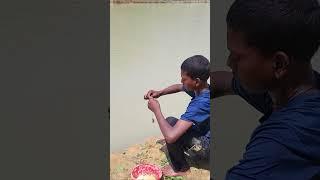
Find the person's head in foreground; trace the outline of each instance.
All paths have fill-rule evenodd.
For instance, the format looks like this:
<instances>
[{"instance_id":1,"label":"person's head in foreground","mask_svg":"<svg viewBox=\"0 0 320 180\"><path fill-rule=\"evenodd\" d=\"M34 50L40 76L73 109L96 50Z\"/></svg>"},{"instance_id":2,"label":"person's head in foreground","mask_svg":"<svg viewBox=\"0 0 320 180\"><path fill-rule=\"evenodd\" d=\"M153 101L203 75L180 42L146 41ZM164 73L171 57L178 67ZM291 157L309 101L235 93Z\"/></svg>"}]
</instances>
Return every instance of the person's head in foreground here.
<instances>
[{"instance_id":1,"label":"person's head in foreground","mask_svg":"<svg viewBox=\"0 0 320 180\"><path fill-rule=\"evenodd\" d=\"M207 81L209 77L210 65L210 63L208 59L201 55L195 55L193 56L188 58L182 63L181 68L181 82L187 90L192 91L198 91L206 87L207 85Z\"/></svg>"},{"instance_id":2,"label":"person's head in foreground","mask_svg":"<svg viewBox=\"0 0 320 180\"><path fill-rule=\"evenodd\" d=\"M287 86L289 87L308 79L310 77L311 69L310 61L319 46L320 41L320 14L319 3L315 0L236 0L232 5L227 15L227 42L230 53L228 61L228 66L230 66L233 72L235 77L239 78L243 86L249 90L255 91L268 90L275 90L280 87Z\"/></svg>"},{"instance_id":3,"label":"person's head in foreground","mask_svg":"<svg viewBox=\"0 0 320 180\"><path fill-rule=\"evenodd\" d=\"M312 70L311 60L320 45L320 9L318 0L236 0L232 5L227 15L227 45L230 51L228 63L233 72L232 91L240 96L264 115L259 119L260 123L251 135L241 160L230 169L226 176L226 180L268 179L273 180L288 179L292 180L313 179L320 179L320 89L320 74Z\"/></svg>"}]
</instances>

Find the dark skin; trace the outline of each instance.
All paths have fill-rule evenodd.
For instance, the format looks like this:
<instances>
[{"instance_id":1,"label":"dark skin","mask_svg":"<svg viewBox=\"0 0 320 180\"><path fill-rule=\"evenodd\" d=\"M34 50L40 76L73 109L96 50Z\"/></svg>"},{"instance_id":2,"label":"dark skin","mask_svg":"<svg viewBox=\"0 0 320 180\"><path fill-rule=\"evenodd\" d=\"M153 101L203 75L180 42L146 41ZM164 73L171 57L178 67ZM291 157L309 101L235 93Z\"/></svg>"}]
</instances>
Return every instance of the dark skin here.
<instances>
[{"instance_id":1,"label":"dark skin","mask_svg":"<svg viewBox=\"0 0 320 180\"><path fill-rule=\"evenodd\" d=\"M234 76L238 78L247 91L258 92L267 91L272 98L275 109L280 108L286 105L290 99L302 92L312 89L314 87L313 78L313 71L310 63L297 60L282 51L278 51L267 54L263 53L257 48L247 45L246 37L244 33L234 31L228 27L227 30L227 43L230 53L227 64L232 70L232 72L219 71L210 73L211 80L213 81L213 92L217 91L215 97L231 94L233 94L231 87L231 81Z\"/></svg>"},{"instance_id":2,"label":"dark skin","mask_svg":"<svg viewBox=\"0 0 320 180\"><path fill-rule=\"evenodd\" d=\"M208 88L208 84L202 81L198 78L193 79L185 72L181 71L181 83L183 84L178 84L170 86L160 91L150 90L144 97L144 99L148 100L148 107L155 115L161 131L167 143L173 143L179 139L192 125L192 122L187 121L179 119L173 127L166 121L161 111L160 103L155 99L163 95L175 93L183 91L183 86L185 86L188 90L193 91L198 95L203 89ZM174 171L170 164L162 168L163 174L167 176L180 176L184 175L189 172L189 170L179 171Z\"/></svg>"}]
</instances>

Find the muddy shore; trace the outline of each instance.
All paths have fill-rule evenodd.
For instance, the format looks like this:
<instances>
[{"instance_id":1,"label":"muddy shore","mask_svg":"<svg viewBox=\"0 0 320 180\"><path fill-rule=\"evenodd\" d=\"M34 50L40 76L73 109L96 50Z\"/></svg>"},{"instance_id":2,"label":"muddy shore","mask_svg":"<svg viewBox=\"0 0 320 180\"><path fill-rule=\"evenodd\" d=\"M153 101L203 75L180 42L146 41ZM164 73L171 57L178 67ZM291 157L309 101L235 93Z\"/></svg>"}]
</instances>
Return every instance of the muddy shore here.
<instances>
[{"instance_id":1,"label":"muddy shore","mask_svg":"<svg viewBox=\"0 0 320 180\"><path fill-rule=\"evenodd\" d=\"M110 0L110 2L115 4L132 3L208 3L211 1L207 0Z\"/></svg>"},{"instance_id":2,"label":"muddy shore","mask_svg":"<svg viewBox=\"0 0 320 180\"><path fill-rule=\"evenodd\" d=\"M144 141L143 143L130 146L130 147L123 151L110 154L110 180L131 180L130 175L132 168L139 164L144 163L148 163L156 165L160 167L167 165L168 161L166 157L164 152L160 150L163 146L156 141L162 139L161 137L151 137ZM210 176L210 172L208 170L197 167L191 167L191 173L182 178L185 180L209 180Z\"/></svg>"}]
</instances>

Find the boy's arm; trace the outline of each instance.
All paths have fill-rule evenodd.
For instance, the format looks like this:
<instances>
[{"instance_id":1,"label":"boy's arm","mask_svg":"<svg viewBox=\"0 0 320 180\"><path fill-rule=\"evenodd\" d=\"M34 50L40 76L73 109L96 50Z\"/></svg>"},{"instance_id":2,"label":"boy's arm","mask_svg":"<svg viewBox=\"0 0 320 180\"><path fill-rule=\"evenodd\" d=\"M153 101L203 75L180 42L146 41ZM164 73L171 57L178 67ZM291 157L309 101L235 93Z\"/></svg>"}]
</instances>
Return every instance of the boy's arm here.
<instances>
[{"instance_id":1,"label":"boy's arm","mask_svg":"<svg viewBox=\"0 0 320 180\"><path fill-rule=\"evenodd\" d=\"M211 92L213 92L211 98L214 98L227 95L234 95L234 90L233 92L232 85L233 75L231 72L225 71L216 71L214 72L210 72L210 76Z\"/></svg>"},{"instance_id":2,"label":"boy's arm","mask_svg":"<svg viewBox=\"0 0 320 180\"><path fill-rule=\"evenodd\" d=\"M183 91L183 84L175 84L173 85L172 85L162 90L161 91L161 95L164 95L171 94Z\"/></svg>"},{"instance_id":3,"label":"boy's arm","mask_svg":"<svg viewBox=\"0 0 320 180\"><path fill-rule=\"evenodd\" d=\"M144 95L144 99L149 99L149 97L157 98L164 95L171 94L183 91L183 85L181 84L175 84L173 85L172 85L162 90L158 91L153 90L149 90L145 96Z\"/></svg>"},{"instance_id":4,"label":"boy's arm","mask_svg":"<svg viewBox=\"0 0 320 180\"><path fill-rule=\"evenodd\" d=\"M181 120L178 120L174 126L172 127L167 121L162 114L159 102L155 99L154 98L150 98L148 103L148 107L155 115L161 131L167 143L173 143L180 137L192 126L192 122L185 121Z\"/></svg>"},{"instance_id":5,"label":"boy's arm","mask_svg":"<svg viewBox=\"0 0 320 180\"><path fill-rule=\"evenodd\" d=\"M159 109L155 111L154 112L155 115L161 131L167 143L173 143L177 141L192 125L192 122L190 122L182 120L179 119L173 127L170 125L164 117L160 109Z\"/></svg>"}]
</instances>

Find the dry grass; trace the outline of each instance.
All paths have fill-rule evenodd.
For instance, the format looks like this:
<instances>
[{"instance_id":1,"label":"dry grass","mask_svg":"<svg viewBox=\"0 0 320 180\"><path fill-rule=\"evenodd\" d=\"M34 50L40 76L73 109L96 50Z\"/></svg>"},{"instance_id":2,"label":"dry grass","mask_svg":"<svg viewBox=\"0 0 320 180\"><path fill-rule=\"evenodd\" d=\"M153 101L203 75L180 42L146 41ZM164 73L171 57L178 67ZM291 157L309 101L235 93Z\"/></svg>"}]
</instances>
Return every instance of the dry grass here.
<instances>
[{"instance_id":1,"label":"dry grass","mask_svg":"<svg viewBox=\"0 0 320 180\"><path fill-rule=\"evenodd\" d=\"M155 142L161 138L153 138L146 139L145 143L131 146L126 150L122 152L114 153L110 154L110 180L130 180L130 174L133 167L141 163L147 163L154 164L161 167L169 163L164 153L159 149L163 146L160 144L158 144ZM210 175L208 170L192 167L191 168L191 173L182 179L186 180L209 180Z\"/></svg>"}]
</instances>

